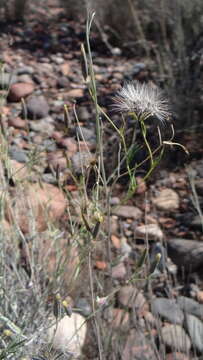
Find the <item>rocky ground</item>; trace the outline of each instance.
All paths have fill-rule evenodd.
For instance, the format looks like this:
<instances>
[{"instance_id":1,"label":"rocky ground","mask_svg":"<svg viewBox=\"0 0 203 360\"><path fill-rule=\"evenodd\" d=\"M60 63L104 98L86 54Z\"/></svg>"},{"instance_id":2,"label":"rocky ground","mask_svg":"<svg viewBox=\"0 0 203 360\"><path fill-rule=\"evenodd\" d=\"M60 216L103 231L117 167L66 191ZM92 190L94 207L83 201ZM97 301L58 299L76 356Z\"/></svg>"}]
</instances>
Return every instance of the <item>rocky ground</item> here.
<instances>
[{"instance_id":1,"label":"rocky ground","mask_svg":"<svg viewBox=\"0 0 203 360\"><path fill-rule=\"evenodd\" d=\"M101 316L107 328L122 334L122 340L115 350L122 360L141 359L193 360L202 358L203 350L203 282L202 273L203 257L202 232L203 220L198 212L203 202L203 161L202 157L203 145L197 135L186 134L183 139L183 143L191 153L186 164L174 164L171 170L159 168L155 177L148 183L142 182L141 175L137 179L139 185L137 193L126 205L121 204L122 195L126 190L125 184L119 184L111 199L112 208L111 219L111 246L112 258L116 260L110 272L110 265L99 248L93 260L96 273L103 273L103 278L111 276L112 290L119 287L115 295L115 301L102 307ZM79 153L94 154L96 143L94 112L82 75L80 45L85 39L84 24L67 21L60 13L60 9L52 8L51 14L58 12L58 17L48 21L42 13L38 19L34 16L25 24L7 24L4 32L1 32L1 59L5 69L0 75L0 85L2 97L7 97L7 102L3 103L1 111L1 123L2 131L8 134L10 167L10 174L5 174L9 182L9 192L15 201L12 205L13 209L17 209L19 227L24 234L29 234L29 225L26 219L27 201L31 202L35 212L37 231L43 235L47 227L46 217L42 215L42 205L49 199L51 220L60 220L60 229L67 229L67 200L64 191L77 194L77 188L71 177L67 164L70 159L75 173L80 172ZM93 33L92 48L100 105L108 112L111 98L125 78L143 80L155 75L144 62L125 58L120 49L113 49L113 54L106 50L100 38ZM149 283L145 280L132 284L127 282L134 269L136 261L146 246L149 246L149 260L152 265L158 253L162 254L161 260L155 274ZM91 312L90 293L85 297L85 291L81 288L73 302L87 317ZM84 348L84 359L97 359L99 354L89 331ZM70 258L69 274L78 261L76 252L73 248ZM14 220L8 207L5 215L6 219L4 224L8 229ZM39 242L40 252L45 255L49 244L45 235L44 240ZM64 104L68 105L70 116L68 130L64 117ZM73 111L75 103L82 134L75 124ZM50 275L55 257L53 252L48 270ZM58 186L58 172L63 185L63 192ZM28 184L19 190L18 183ZM21 260L26 262L26 254L22 254ZM104 296L110 291L107 285Z\"/></svg>"}]
</instances>

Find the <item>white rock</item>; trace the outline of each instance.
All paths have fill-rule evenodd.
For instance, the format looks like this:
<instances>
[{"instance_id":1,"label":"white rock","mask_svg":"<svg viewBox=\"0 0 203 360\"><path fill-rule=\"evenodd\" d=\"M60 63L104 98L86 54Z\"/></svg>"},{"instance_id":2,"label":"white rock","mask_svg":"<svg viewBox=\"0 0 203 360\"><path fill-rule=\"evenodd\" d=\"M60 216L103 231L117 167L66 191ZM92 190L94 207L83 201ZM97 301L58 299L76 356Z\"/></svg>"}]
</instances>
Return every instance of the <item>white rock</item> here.
<instances>
[{"instance_id":1,"label":"white rock","mask_svg":"<svg viewBox=\"0 0 203 360\"><path fill-rule=\"evenodd\" d=\"M169 211L174 210L179 208L179 197L177 193L173 190L167 188L160 191L158 196L157 197L153 199L153 203L161 210Z\"/></svg>"},{"instance_id":2,"label":"white rock","mask_svg":"<svg viewBox=\"0 0 203 360\"><path fill-rule=\"evenodd\" d=\"M156 224L145 224L147 225L143 225L137 226L135 229L137 239L138 238L152 240L162 240L163 238L163 233L159 226Z\"/></svg>"},{"instance_id":3,"label":"white rock","mask_svg":"<svg viewBox=\"0 0 203 360\"><path fill-rule=\"evenodd\" d=\"M81 349L84 344L85 339L87 330L87 326L85 318L79 314L73 313L71 317L65 316L60 320L56 327L56 324L49 328L48 333L48 342L52 344L54 350L58 350L65 353L69 353L73 354L73 356L77 358L81 355Z\"/></svg>"}]
</instances>

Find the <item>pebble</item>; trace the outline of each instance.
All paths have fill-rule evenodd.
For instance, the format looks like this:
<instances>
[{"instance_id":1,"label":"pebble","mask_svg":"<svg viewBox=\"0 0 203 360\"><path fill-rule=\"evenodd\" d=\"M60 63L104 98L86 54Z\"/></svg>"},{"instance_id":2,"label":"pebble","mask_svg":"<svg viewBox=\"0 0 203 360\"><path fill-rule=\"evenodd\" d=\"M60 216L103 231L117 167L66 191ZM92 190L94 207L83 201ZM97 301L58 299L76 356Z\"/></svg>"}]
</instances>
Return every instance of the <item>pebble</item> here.
<instances>
[{"instance_id":1,"label":"pebble","mask_svg":"<svg viewBox=\"0 0 203 360\"><path fill-rule=\"evenodd\" d=\"M143 294L136 288L130 285L126 285L128 286L124 286L119 290L118 295L118 300L121 305L125 307L127 307L131 309L134 308L138 313L143 311L144 308L145 310L147 306L147 302Z\"/></svg>"},{"instance_id":2,"label":"pebble","mask_svg":"<svg viewBox=\"0 0 203 360\"><path fill-rule=\"evenodd\" d=\"M192 341L193 347L194 347L199 351L202 353L203 353L203 325L202 321L197 318L196 316L188 314L187 316L186 314L186 321L187 329Z\"/></svg>"},{"instance_id":3,"label":"pebble","mask_svg":"<svg viewBox=\"0 0 203 360\"><path fill-rule=\"evenodd\" d=\"M196 316L201 319L203 319L203 305L199 304L198 302L190 298L183 296L179 296L177 300L177 302L181 309L186 313Z\"/></svg>"},{"instance_id":4,"label":"pebble","mask_svg":"<svg viewBox=\"0 0 203 360\"><path fill-rule=\"evenodd\" d=\"M67 161L66 157L65 157L63 152L59 150L55 151L57 152L51 152L47 154L47 159L49 167L54 169L55 170L59 169L61 171L65 170L67 167Z\"/></svg>"},{"instance_id":5,"label":"pebble","mask_svg":"<svg viewBox=\"0 0 203 360\"><path fill-rule=\"evenodd\" d=\"M9 126L13 126L14 128L21 129L26 129L27 125L27 121L22 119L19 117L10 117L8 121Z\"/></svg>"},{"instance_id":6,"label":"pebble","mask_svg":"<svg viewBox=\"0 0 203 360\"><path fill-rule=\"evenodd\" d=\"M163 238L163 233L158 224L147 224L145 225L135 226L135 234L136 238L152 240L162 240Z\"/></svg>"},{"instance_id":7,"label":"pebble","mask_svg":"<svg viewBox=\"0 0 203 360\"><path fill-rule=\"evenodd\" d=\"M112 267L112 272L111 274L113 279L122 279L126 276L127 270L126 272L126 268L123 262L120 263Z\"/></svg>"},{"instance_id":8,"label":"pebble","mask_svg":"<svg viewBox=\"0 0 203 360\"><path fill-rule=\"evenodd\" d=\"M84 96L84 90L79 88L80 89L73 89L67 92L66 93L67 97L70 98L80 98Z\"/></svg>"},{"instance_id":9,"label":"pebble","mask_svg":"<svg viewBox=\"0 0 203 360\"><path fill-rule=\"evenodd\" d=\"M165 360L191 360L186 354L179 352L175 352L167 354ZM192 360L196 360L198 359L194 359Z\"/></svg>"},{"instance_id":10,"label":"pebble","mask_svg":"<svg viewBox=\"0 0 203 360\"><path fill-rule=\"evenodd\" d=\"M96 137L95 132L94 130L83 127L76 127L76 132L79 138L79 139L89 142L91 142L95 143L96 141Z\"/></svg>"},{"instance_id":11,"label":"pebble","mask_svg":"<svg viewBox=\"0 0 203 360\"><path fill-rule=\"evenodd\" d=\"M38 96L33 95L27 99L26 103L27 113L29 118L32 119L40 119L45 118L48 116L49 112L49 106L47 102L47 101L43 95L40 95Z\"/></svg>"},{"instance_id":12,"label":"pebble","mask_svg":"<svg viewBox=\"0 0 203 360\"><path fill-rule=\"evenodd\" d=\"M184 319L184 316L183 312L173 299L161 298L156 298L152 301L151 306L151 310L153 315L158 316L167 320L172 323L177 324L182 324Z\"/></svg>"},{"instance_id":13,"label":"pebble","mask_svg":"<svg viewBox=\"0 0 203 360\"><path fill-rule=\"evenodd\" d=\"M20 82L18 83L12 84L9 89L8 96L8 101L13 102L20 102L22 98L26 98L28 96L33 93L35 87L33 84L29 83L26 83Z\"/></svg>"},{"instance_id":14,"label":"pebble","mask_svg":"<svg viewBox=\"0 0 203 360\"><path fill-rule=\"evenodd\" d=\"M10 85L15 84L13 83L17 82L17 77L13 74L2 72L0 74L0 87L2 90L6 90L8 89Z\"/></svg>"},{"instance_id":15,"label":"pebble","mask_svg":"<svg viewBox=\"0 0 203 360\"><path fill-rule=\"evenodd\" d=\"M87 317L91 315L92 311L92 309L89 303L86 299L87 298L80 298L78 299L75 305L76 309L77 307L77 312L78 312L84 316Z\"/></svg>"},{"instance_id":16,"label":"pebble","mask_svg":"<svg viewBox=\"0 0 203 360\"><path fill-rule=\"evenodd\" d=\"M32 131L39 132L42 134L47 134L45 135L51 136L55 128L53 124L47 121L47 118L46 118L39 120L30 122L29 125L29 126Z\"/></svg>"},{"instance_id":17,"label":"pebble","mask_svg":"<svg viewBox=\"0 0 203 360\"><path fill-rule=\"evenodd\" d=\"M128 326L129 322L129 312L125 311L127 310L117 308L113 308L115 309L112 309L112 320L111 324L114 329L121 329L125 330Z\"/></svg>"},{"instance_id":18,"label":"pebble","mask_svg":"<svg viewBox=\"0 0 203 360\"><path fill-rule=\"evenodd\" d=\"M185 330L179 325L175 325L171 324L165 326L161 328L161 337L164 344L170 348L181 352L184 352L188 353L191 347L191 342L189 337L186 333Z\"/></svg>"},{"instance_id":19,"label":"pebble","mask_svg":"<svg viewBox=\"0 0 203 360\"><path fill-rule=\"evenodd\" d=\"M131 218L135 220L137 220L141 219L142 214L141 210L136 207L127 205L119 205L112 209L112 214L117 216L120 217L127 219L127 218Z\"/></svg>"},{"instance_id":20,"label":"pebble","mask_svg":"<svg viewBox=\"0 0 203 360\"><path fill-rule=\"evenodd\" d=\"M86 170L90 165L93 160L94 162L94 156L92 155L88 152L78 152L74 154L71 159L73 168L76 174L80 175L81 174L82 174L83 169Z\"/></svg>"},{"instance_id":21,"label":"pebble","mask_svg":"<svg viewBox=\"0 0 203 360\"><path fill-rule=\"evenodd\" d=\"M127 339L121 359L124 360L135 360L133 359L140 360L157 360L156 352L154 350L150 343L150 342L144 333L134 329L132 329L129 334L127 338Z\"/></svg>"},{"instance_id":22,"label":"pebble","mask_svg":"<svg viewBox=\"0 0 203 360\"><path fill-rule=\"evenodd\" d=\"M11 159L13 159L20 163L25 163L29 161L29 156L28 158L27 152L15 146L10 146L9 151L9 157L10 155Z\"/></svg>"},{"instance_id":23,"label":"pebble","mask_svg":"<svg viewBox=\"0 0 203 360\"><path fill-rule=\"evenodd\" d=\"M31 75L34 73L34 68L30 66L23 66L21 67L16 70L16 74L18 75L22 75L26 74Z\"/></svg>"},{"instance_id":24,"label":"pebble","mask_svg":"<svg viewBox=\"0 0 203 360\"><path fill-rule=\"evenodd\" d=\"M87 331L87 325L84 317L76 313L72 313L71 317L65 316L58 322L57 327L54 325L48 329L48 342L50 342L54 350L58 350L65 353L71 353L77 359L81 354L81 350L84 343Z\"/></svg>"},{"instance_id":25,"label":"pebble","mask_svg":"<svg viewBox=\"0 0 203 360\"><path fill-rule=\"evenodd\" d=\"M178 194L173 190L168 188L160 191L156 198L153 198L152 200L156 207L161 210L167 211L171 211L175 210L179 208L179 198Z\"/></svg>"},{"instance_id":26,"label":"pebble","mask_svg":"<svg viewBox=\"0 0 203 360\"><path fill-rule=\"evenodd\" d=\"M174 239L170 239L167 243L168 255L171 259L178 267L182 267L184 266L188 272L191 271L197 270L199 267L200 271L203 263L203 243L199 241L180 238L175 238Z\"/></svg>"}]
</instances>

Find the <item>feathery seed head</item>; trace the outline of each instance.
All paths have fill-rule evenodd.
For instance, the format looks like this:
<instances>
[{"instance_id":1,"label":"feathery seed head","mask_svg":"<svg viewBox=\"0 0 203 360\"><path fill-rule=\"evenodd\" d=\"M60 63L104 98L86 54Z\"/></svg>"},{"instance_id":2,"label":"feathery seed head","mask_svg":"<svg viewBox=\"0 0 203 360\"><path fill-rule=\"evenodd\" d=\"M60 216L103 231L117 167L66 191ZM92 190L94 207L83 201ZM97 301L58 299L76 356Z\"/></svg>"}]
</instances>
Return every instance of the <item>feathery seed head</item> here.
<instances>
[{"instance_id":1,"label":"feathery seed head","mask_svg":"<svg viewBox=\"0 0 203 360\"><path fill-rule=\"evenodd\" d=\"M163 123L170 117L169 106L168 101L164 97L161 90L158 88L146 83L143 84L138 81L133 82L125 84L123 87L114 98L114 102L113 108L118 111L123 113L128 112L134 112L139 117L144 114L154 116L161 122Z\"/></svg>"}]
</instances>

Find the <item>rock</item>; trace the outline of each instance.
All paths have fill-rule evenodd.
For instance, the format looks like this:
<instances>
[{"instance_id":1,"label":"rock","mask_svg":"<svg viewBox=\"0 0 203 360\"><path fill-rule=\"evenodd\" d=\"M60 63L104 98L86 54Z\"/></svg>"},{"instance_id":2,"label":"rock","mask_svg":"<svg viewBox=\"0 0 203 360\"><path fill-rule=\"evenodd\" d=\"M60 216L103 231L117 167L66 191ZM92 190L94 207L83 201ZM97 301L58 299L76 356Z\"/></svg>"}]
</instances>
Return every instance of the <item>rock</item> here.
<instances>
[{"instance_id":1,"label":"rock","mask_svg":"<svg viewBox=\"0 0 203 360\"><path fill-rule=\"evenodd\" d=\"M44 96L43 95L37 96L33 95L27 99L26 103L27 113L29 118L32 119L38 119L45 118L48 116L49 112L49 106Z\"/></svg>"},{"instance_id":2,"label":"rock","mask_svg":"<svg viewBox=\"0 0 203 360\"><path fill-rule=\"evenodd\" d=\"M1 71L0 76L0 89L5 90L6 90L13 84L17 81L17 77L13 74L7 73Z\"/></svg>"},{"instance_id":3,"label":"rock","mask_svg":"<svg viewBox=\"0 0 203 360\"><path fill-rule=\"evenodd\" d=\"M29 126L32 131L39 132L42 134L46 135L51 136L55 128L53 123L52 125L52 123L48 121L49 117L45 118L40 120L29 122Z\"/></svg>"},{"instance_id":4,"label":"rock","mask_svg":"<svg viewBox=\"0 0 203 360\"><path fill-rule=\"evenodd\" d=\"M158 224L147 224L145 225L135 226L135 234L136 238L146 239L151 240L162 240L163 238L163 233Z\"/></svg>"},{"instance_id":5,"label":"rock","mask_svg":"<svg viewBox=\"0 0 203 360\"><path fill-rule=\"evenodd\" d=\"M190 298L184 296L180 296L179 298L178 296L177 302L181 309L182 309L184 313L187 313L198 317L201 319L203 319L203 305L200 304L196 301Z\"/></svg>"},{"instance_id":6,"label":"rock","mask_svg":"<svg viewBox=\"0 0 203 360\"><path fill-rule=\"evenodd\" d=\"M27 74L23 74L19 76L18 77L18 82L23 83L30 83L34 85L34 83L31 77L29 77L31 76Z\"/></svg>"},{"instance_id":7,"label":"rock","mask_svg":"<svg viewBox=\"0 0 203 360\"><path fill-rule=\"evenodd\" d=\"M158 196L157 197L153 199L153 203L155 204L158 209L166 211L171 211L175 210L179 208L179 197L177 193L174 190L170 189L164 189L160 191Z\"/></svg>"},{"instance_id":8,"label":"rock","mask_svg":"<svg viewBox=\"0 0 203 360\"><path fill-rule=\"evenodd\" d=\"M126 272L126 268L123 262L120 263L112 267L112 278L115 279L122 279L126 276L127 270Z\"/></svg>"},{"instance_id":9,"label":"rock","mask_svg":"<svg viewBox=\"0 0 203 360\"><path fill-rule=\"evenodd\" d=\"M179 325L175 325L171 324L172 325L167 325L161 328L161 337L164 344L170 348L181 352L185 352L188 353L191 347L191 342L189 337L186 333L184 329Z\"/></svg>"},{"instance_id":10,"label":"rock","mask_svg":"<svg viewBox=\"0 0 203 360\"><path fill-rule=\"evenodd\" d=\"M71 317L65 316L58 322L57 326L55 325L48 329L48 341L54 349L60 351L64 353L71 353L77 359L81 354L81 350L84 343L87 331L87 326L84 317L76 313L72 313Z\"/></svg>"},{"instance_id":11,"label":"rock","mask_svg":"<svg viewBox=\"0 0 203 360\"><path fill-rule=\"evenodd\" d=\"M124 286L119 290L118 295L118 300L121 305L125 307L132 309L133 307L138 314L148 307L147 301L146 300L143 294L136 288L130 285L126 285L128 286Z\"/></svg>"},{"instance_id":12,"label":"rock","mask_svg":"<svg viewBox=\"0 0 203 360\"><path fill-rule=\"evenodd\" d=\"M157 358L156 353L151 345L149 340L148 340L146 335L142 332L132 329L131 331L130 329L130 334L128 335L124 350L122 354L122 360L135 360L133 359L140 360L156 360Z\"/></svg>"},{"instance_id":13,"label":"rock","mask_svg":"<svg viewBox=\"0 0 203 360\"><path fill-rule=\"evenodd\" d=\"M60 65L60 69L61 73L65 76L69 75L71 68L69 63L66 62Z\"/></svg>"},{"instance_id":14,"label":"rock","mask_svg":"<svg viewBox=\"0 0 203 360\"><path fill-rule=\"evenodd\" d=\"M197 297L198 302L201 304L203 304L203 291L197 291L196 295Z\"/></svg>"},{"instance_id":15,"label":"rock","mask_svg":"<svg viewBox=\"0 0 203 360\"><path fill-rule=\"evenodd\" d=\"M151 306L151 310L153 315L158 316L167 320L175 324L182 324L184 319L184 315L183 312L173 299L161 298L156 298L152 301Z\"/></svg>"},{"instance_id":16,"label":"rock","mask_svg":"<svg viewBox=\"0 0 203 360\"><path fill-rule=\"evenodd\" d=\"M55 151L57 152L52 152L47 154L47 159L49 167L55 170L59 169L61 171L65 170L67 167L67 160L62 151Z\"/></svg>"},{"instance_id":17,"label":"rock","mask_svg":"<svg viewBox=\"0 0 203 360\"><path fill-rule=\"evenodd\" d=\"M20 163L25 163L29 161L29 158L26 151L19 148L15 146L11 146L9 149L9 157L10 155L11 159L13 159Z\"/></svg>"},{"instance_id":18,"label":"rock","mask_svg":"<svg viewBox=\"0 0 203 360\"><path fill-rule=\"evenodd\" d=\"M112 214L124 218L133 218L135 220L139 220L141 218L142 214L141 210L136 207L127 205L120 205L112 209Z\"/></svg>"},{"instance_id":19,"label":"rock","mask_svg":"<svg viewBox=\"0 0 203 360\"><path fill-rule=\"evenodd\" d=\"M79 88L77 89L73 89L67 92L66 94L68 98L80 98L84 96L84 90Z\"/></svg>"},{"instance_id":20,"label":"rock","mask_svg":"<svg viewBox=\"0 0 203 360\"><path fill-rule=\"evenodd\" d=\"M25 66L27 65L23 66L17 69L16 74L18 75L22 75L26 74L31 75L35 72L34 71L33 67L29 66Z\"/></svg>"},{"instance_id":21,"label":"rock","mask_svg":"<svg viewBox=\"0 0 203 360\"><path fill-rule=\"evenodd\" d=\"M76 303L75 306L77 310L77 312L78 312L84 316L87 317L91 315L92 311L92 309L90 305L86 299L84 298L79 298Z\"/></svg>"},{"instance_id":22,"label":"rock","mask_svg":"<svg viewBox=\"0 0 203 360\"><path fill-rule=\"evenodd\" d=\"M36 226L37 231L43 231L47 229L48 224L56 221L60 219L64 213L67 203L66 199L64 196L63 192L56 187L50 184L44 183L40 185L38 184L33 184L25 186L21 189L20 187L12 189L12 194L10 202L7 206L6 213L6 218L11 224L15 220L18 225L23 233L28 233L31 227Z\"/></svg>"},{"instance_id":23,"label":"rock","mask_svg":"<svg viewBox=\"0 0 203 360\"><path fill-rule=\"evenodd\" d=\"M78 134L79 139L89 142L97 143L96 142L96 136L94 130L83 127L77 127L76 130L77 136Z\"/></svg>"},{"instance_id":24,"label":"rock","mask_svg":"<svg viewBox=\"0 0 203 360\"><path fill-rule=\"evenodd\" d=\"M14 128L21 129L26 129L27 125L27 121L22 119L19 117L10 117L8 121L9 126L13 126Z\"/></svg>"},{"instance_id":25,"label":"rock","mask_svg":"<svg viewBox=\"0 0 203 360\"><path fill-rule=\"evenodd\" d=\"M78 147L77 143L74 138L69 137L65 137L61 139L60 138L59 144L68 150L69 153L72 153L72 155L77 152L78 148Z\"/></svg>"},{"instance_id":26,"label":"rock","mask_svg":"<svg viewBox=\"0 0 203 360\"><path fill-rule=\"evenodd\" d=\"M26 97L31 94L34 90L34 85L30 83L26 83L20 82L21 83L16 83L10 86L8 96L8 101L14 102L18 102L22 100L21 99Z\"/></svg>"},{"instance_id":27,"label":"rock","mask_svg":"<svg viewBox=\"0 0 203 360\"><path fill-rule=\"evenodd\" d=\"M200 320L196 317L192 315L186 315L186 320L187 330L191 338L193 347L195 347L199 352L203 353L203 324L201 320Z\"/></svg>"},{"instance_id":28,"label":"rock","mask_svg":"<svg viewBox=\"0 0 203 360\"><path fill-rule=\"evenodd\" d=\"M85 122L89 120L90 120L90 114L87 108L83 106L80 106L77 111L77 113L79 121L83 122L83 121Z\"/></svg>"},{"instance_id":29,"label":"rock","mask_svg":"<svg viewBox=\"0 0 203 360\"><path fill-rule=\"evenodd\" d=\"M168 240L167 245L168 251L168 255L177 266L181 267L185 267L188 272L191 271L197 270L198 268L202 267L203 261L203 243L198 241L178 238L176 239L177 238Z\"/></svg>"},{"instance_id":30,"label":"rock","mask_svg":"<svg viewBox=\"0 0 203 360\"><path fill-rule=\"evenodd\" d=\"M65 76L60 76L57 80L57 87L60 89L67 88L69 85L69 79Z\"/></svg>"},{"instance_id":31,"label":"rock","mask_svg":"<svg viewBox=\"0 0 203 360\"><path fill-rule=\"evenodd\" d=\"M86 151L87 152L78 152L73 155L71 159L72 165L75 172L75 173L79 175L82 174L83 168L85 172L87 169L91 164L94 160L95 159L93 155Z\"/></svg>"}]
</instances>

